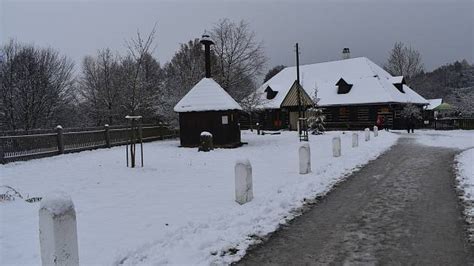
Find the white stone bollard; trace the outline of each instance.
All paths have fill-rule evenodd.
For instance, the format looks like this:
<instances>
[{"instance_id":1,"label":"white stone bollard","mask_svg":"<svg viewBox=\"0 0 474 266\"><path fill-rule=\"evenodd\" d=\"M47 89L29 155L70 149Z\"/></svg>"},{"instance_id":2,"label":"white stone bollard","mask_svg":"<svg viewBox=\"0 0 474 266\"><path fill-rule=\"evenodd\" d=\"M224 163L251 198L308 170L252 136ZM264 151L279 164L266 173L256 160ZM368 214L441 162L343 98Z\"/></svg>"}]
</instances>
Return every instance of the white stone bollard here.
<instances>
[{"instance_id":1,"label":"white stone bollard","mask_svg":"<svg viewBox=\"0 0 474 266\"><path fill-rule=\"evenodd\" d=\"M370 139L370 129L369 128L365 128L365 141L369 141Z\"/></svg>"},{"instance_id":2,"label":"white stone bollard","mask_svg":"<svg viewBox=\"0 0 474 266\"><path fill-rule=\"evenodd\" d=\"M252 168L250 162L247 160L240 160L236 162L235 169L235 192L236 202L240 204L244 204L252 200L253 198L252 172Z\"/></svg>"},{"instance_id":3,"label":"white stone bollard","mask_svg":"<svg viewBox=\"0 0 474 266\"><path fill-rule=\"evenodd\" d=\"M305 143L299 147L299 173L302 174L307 174L311 172L311 158L310 147L308 143Z\"/></svg>"},{"instance_id":4,"label":"white stone bollard","mask_svg":"<svg viewBox=\"0 0 474 266\"><path fill-rule=\"evenodd\" d=\"M333 145L333 156L336 157L340 157L341 155L341 139L338 135L337 137L334 137L332 141Z\"/></svg>"},{"instance_id":5,"label":"white stone bollard","mask_svg":"<svg viewBox=\"0 0 474 266\"><path fill-rule=\"evenodd\" d=\"M359 144L358 133L353 133L352 136L352 147L358 147Z\"/></svg>"},{"instance_id":6,"label":"white stone bollard","mask_svg":"<svg viewBox=\"0 0 474 266\"><path fill-rule=\"evenodd\" d=\"M42 199L39 211L39 226L41 258L42 265L79 265L78 248L77 233L76 216L74 206L70 197L66 194L62 192L56 192Z\"/></svg>"},{"instance_id":7,"label":"white stone bollard","mask_svg":"<svg viewBox=\"0 0 474 266\"><path fill-rule=\"evenodd\" d=\"M374 137L377 137L378 135L378 128L379 127L375 126L373 128L374 133Z\"/></svg>"}]
</instances>

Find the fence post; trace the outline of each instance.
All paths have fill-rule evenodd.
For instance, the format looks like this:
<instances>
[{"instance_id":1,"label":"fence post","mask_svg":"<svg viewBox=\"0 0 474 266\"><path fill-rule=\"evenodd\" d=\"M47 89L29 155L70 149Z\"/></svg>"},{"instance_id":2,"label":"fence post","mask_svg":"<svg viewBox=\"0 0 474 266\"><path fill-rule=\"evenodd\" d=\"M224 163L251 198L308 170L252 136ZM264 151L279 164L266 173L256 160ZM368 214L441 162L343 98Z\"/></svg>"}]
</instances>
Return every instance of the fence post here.
<instances>
[{"instance_id":1,"label":"fence post","mask_svg":"<svg viewBox=\"0 0 474 266\"><path fill-rule=\"evenodd\" d=\"M236 202L242 205L252 200L253 198L252 170L251 163L247 160L240 160L236 162L235 169L235 192Z\"/></svg>"},{"instance_id":2,"label":"fence post","mask_svg":"<svg viewBox=\"0 0 474 266\"><path fill-rule=\"evenodd\" d=\"M338 135L337 137L334 137L332 141L333 147L333 156L336 157L340 157L341 155L341 139Z\"/></svg>"},{"instance_id":3,"label":"fence post","mask_svg":"<svg viewBox=\"0 0 474 266\"><path fill-rule=\"evenodd\" d=\"M4 164L6 163L5 156L4 147L4 143L3 139L0 139L0 164Z\"/></svg>"},{"instance_id":4,"label":"fence post","mask_svg":"<svg viewBox=\"0 0 474 266\"><path fill-rule=\"evenodd\" d=\"M365 130L365 141L369 141L370 139L370 129L369 128L365 128L364 132Z\"/></svg>"},{"instance_id":5,"label":"fence post","mask_svg":"<svg viewBox=\"0 0 474 266\"><path fill-rule=\"evenodd\" d=\"M307 174L311 172L311 156L309 143L303 143L299 148L299 173L302 174Z\"/></svg>"},{"instance_id":6,"label":"fence post","mask_svg":"<svg viewBox=\"0 0 474 266\"><path fill-rule=\"evenodd\" d=\"M64 152L64 144L63 129L61 125L59 125L56 127L57 135L57 140L58 150L59 154L63 154Z\"/></svg>"},{"instance_id":7,"label":"fence post","mask_svg":"<svg viewBox=\"0 0 474 266\"><path fill-rule=\"evenodd\" d=\"M373 128L374 133L374 137L377 137L378 135L378 128L379 127L375 126Z\"/></svg>"},{"instance_id":8,"label":"fence post","mask_svg":"<svg viewBox=\"0 0 474 266\"><path fill-rule=\"evenodd\" d=\"M352 136L352 147L358 147L358 133L353 133Z\"/></svg>"},{"instance_id":9,"label":"fence post","mask_svg":"<svg viewBox=\"0 0 474 266\"><path fill-rule=\"evenodd\" d=\"M42 265L79 265L77 233L76 215L73 203L70 197L64 193L57 192L42 199L39 211L39 231L41 258Z\"/></svg>"},{"instance_id":10,"label":"fence post","mask_svg":"<svg viewBox=\"0 0 474 266\"><path fill-rule=\"evenodd\" d=\"M163 123L161 122L159 122L159 131L160 139L163 140L164 140L164 136Z\"/></svg>"},{"instance_id":11,"label":"fence post","mask_svg":"<svg viewBox=\"0 0 474 266\"><path fill-rule=\"evenodd\" d=\"M107 148L111 148L110 134L109 125L107 124L104 125L105 138L106 146Z\"/></svg>"}]
</instances>

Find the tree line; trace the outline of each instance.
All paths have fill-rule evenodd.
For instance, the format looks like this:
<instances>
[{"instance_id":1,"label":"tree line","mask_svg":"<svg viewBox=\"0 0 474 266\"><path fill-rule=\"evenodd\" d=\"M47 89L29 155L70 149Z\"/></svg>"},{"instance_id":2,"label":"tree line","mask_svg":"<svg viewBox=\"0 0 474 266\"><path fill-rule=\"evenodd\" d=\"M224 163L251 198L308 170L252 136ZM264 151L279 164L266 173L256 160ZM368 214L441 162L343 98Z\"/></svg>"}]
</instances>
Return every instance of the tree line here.
<instances>
[{"instance_id":1,"label":"tree line","mask_svg":"<svg viewBox=\"0 0 474 266\"><path fill-rule=\"evenodd\" d=\"M73 61L53 48L44 48L11 40L1 47L0 74L1 99L0 104L0 130L28 130L38 128L49 128L59 124L67 127L78 126L92 126L125 124L125 115L142 115L144 123L155 123L160 122L177 123L177 116L173 111L174 106L204 75L204 54L198 38L183 43L170 61L162 66L154 54L156 37L156 24L152 31L145 36L139 32L125 43L126 51L123 55L108 48L99 49L96 54L84 57L76 74ZM257 40L256 36L245 21L234 22L228 19L223 19L216 22L209 33L215 44L212 50L212 77L235 99L240 102L256 88L256 78L261 75L267 60L264 54L263 42Z\"/></svg>"},{"instance_id":2,"label":"tree line","mask_svg":"<svg viewBox=\"0 0 474 266\"><path fill-rule=\"evenodd\" d=\"M156 26L145 37L139 32L125 43L126 51L123 55L108 48L99 49L96 54L84 57L79 67L75 70L73 61L53 48L43 48L10 40L0 48L0 130L8 130L50 128L60 124L66 127L113 125L124 124L126 115L142 115L144 123L163 122L177 124L177 114L173 112L173 107L204 75L204 53L199 37L182 44L170 61L162 65L153 54L155 48ZM228 19L223 19L216 22L209 33L215 44L211 52L212 77L235 99L243 106L245 112L253 113L261 98L253 93L259 83L256 79L261 76L267 62L262 41L257 40L256 36L245 21L234 22ZM384 68L393 76L404 76L410 86L426 98L443 97L450 102L459 104L466 113L474 113L472 105L473 67L464 61L445 66L430 73L425 73L420 52L398 41L391 50ZM280 72L286 66L278 65L269 70L264 77L264 82ZM460 88L454 92L450 88Z\"/></svg>"}]
</instances>

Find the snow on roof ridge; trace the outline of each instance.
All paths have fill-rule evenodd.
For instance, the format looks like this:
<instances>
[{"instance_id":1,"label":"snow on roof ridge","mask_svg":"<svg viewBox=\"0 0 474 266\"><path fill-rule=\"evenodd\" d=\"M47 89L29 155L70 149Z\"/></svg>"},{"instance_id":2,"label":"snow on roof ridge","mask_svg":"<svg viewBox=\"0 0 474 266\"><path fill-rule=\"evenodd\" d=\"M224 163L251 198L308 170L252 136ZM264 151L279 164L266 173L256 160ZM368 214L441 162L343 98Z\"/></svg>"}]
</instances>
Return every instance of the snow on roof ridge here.
<instances>
[{"instance_id":1,"label":"snow on roof ridge","mask_svg":"<svg viewBox=\"0 0 474 266\"><path fill-rule=\"evenodd\" d=\"M215 81L211 78L203 78L175 105L174 110L176 112L212 111L233 110L242 110L241 106L237 102Z\"/></svg>"},{"instance_id":2,"label":"snow on roof ridge","mask_svg":"<svg viewBox=\"0 0 474 266\"><path fill-rule=\"evenodd\" d=\"M300 64L300 68L304 67L311 66L319 64L336 63L343 61L352 61L365 59L370 61L371 60L366 57L362 56L361 57L357 57L345 59L341 59L329 61L325 61L313 63L304 64ZM297 67L295 66L286 66L282 71L286 69L292 69Z\"/></svg>"}]
</instances>

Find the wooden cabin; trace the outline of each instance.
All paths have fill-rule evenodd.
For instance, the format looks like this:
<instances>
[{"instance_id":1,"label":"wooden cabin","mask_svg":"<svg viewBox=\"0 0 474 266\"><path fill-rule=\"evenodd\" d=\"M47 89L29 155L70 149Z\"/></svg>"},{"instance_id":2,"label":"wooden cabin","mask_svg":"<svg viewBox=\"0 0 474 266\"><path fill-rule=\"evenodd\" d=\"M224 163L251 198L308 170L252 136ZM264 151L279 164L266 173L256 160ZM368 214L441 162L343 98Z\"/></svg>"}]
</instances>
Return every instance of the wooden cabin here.
<instances>
[{"instance_id":1,"label":"wooden cabin","mask_svg":"<svg viewBox=\"0 0 474 266\"><path fill-rule=\"evenodd\" d=\"M229 147L229 148L241 146L241 139L239 121L239 115L242 110L241 106L216 82L211 77L210 46L214 44L209 35L203 35L201 41L205 49L205 77L201 80L178 102L174 108L175 112L179 113L180 137L181 146L186 147L197 147L200 143L200 136L202 132L210 132L213 136L213 143L215 147Z\"/></svg>"},{"instance_id":2,"label":"wooden cabin","mask_svg":"<svg viewBox=\"0 0 474 266\"><path fill-rule=\"evenodd\" d=\"M300 66L301 80L301 87L306 93L300 93L303 110L314 104L310 99L318 99L318 107L323 108L326 118L326 129L359 129L375 125L378 115L385 116L385 126L389 128L400 129L404 127L404 120L401 116L402 109L408 103L414 104L422 110L423 106L428 104L427 100L407 86L403 77L394 77L377 65L365 57L355 58ZM258 111L259 123L266 129L290 129L295 130L298 106L294 98L296 89L295 88L296 67L287 67L262 85L255 93L261 98L259 102L260 113ZM270 88L272 97L269 97Z\"/></svg>"},{"instance_id":3,"label":"wooden cabin","mask_svg":"<svg viewBox=\"0 0 474 266\"><path fill-rule=\"evenodd\" d=\"M200 138L200 134L205 131L210 132L213 136L213 142L215 147L237 147L241 145L241 138L239 124L239 115L242 109L238 103L216 82L210 78L202 78L176 105L173 110L179 113L180 137L181 146L186 147L195 147L199 146Z\"/></svg>"}]
</instances>

